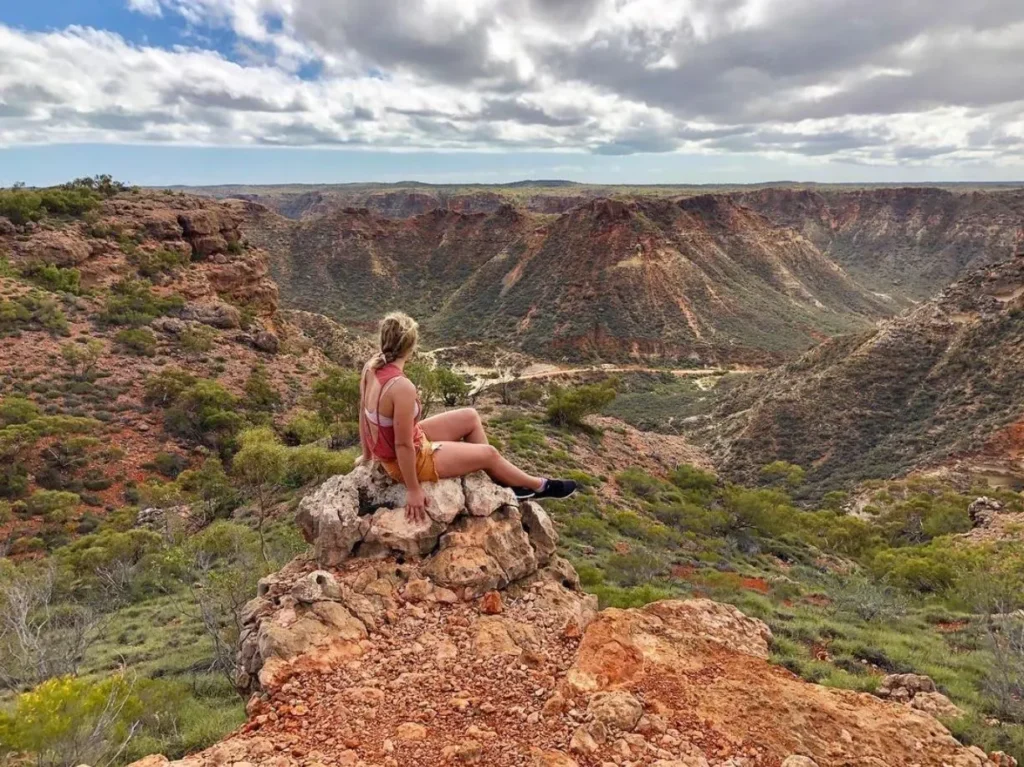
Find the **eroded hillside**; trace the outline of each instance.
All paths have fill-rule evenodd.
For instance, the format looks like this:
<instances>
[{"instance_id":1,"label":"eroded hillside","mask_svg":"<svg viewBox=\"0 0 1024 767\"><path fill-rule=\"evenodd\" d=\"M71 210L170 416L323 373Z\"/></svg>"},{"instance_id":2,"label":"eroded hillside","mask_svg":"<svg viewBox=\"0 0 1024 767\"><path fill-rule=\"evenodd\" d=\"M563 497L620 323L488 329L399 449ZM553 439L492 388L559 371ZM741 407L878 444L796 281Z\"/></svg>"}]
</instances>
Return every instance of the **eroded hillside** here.
<instances>
[{"instance_id":1,"label":"eroded hillside","mask_svg":"<svg viewBox=\"0 0 1024 767\"><path fill-rule=\"evenodd\" d=\"M278 312L278 291L267 270L266 254L243 241L237 215L227 206L208 200L172 194L123 192L101 202L83 218L50 218L17 226L0 218L0 355L1 449L0 496L16 503L14 519L5 521L3 537L20 553L42 547L37 532L61 539L85 519L83 530L94 528L96 517L138 500L138 488L149 480L177 474L225 445L248 414L265 407L287 410L326 360L307 338ZM252 399L253 381L282 399L259 405Z\"/></svg>"},{"instance_id":2,"label":"eroded hillside","mask_svg":"<svg viewBox=\"0 0 1024 767\"><path fill-rule=\"evenodd\" d=\"M803 237L724 197L700 196L677 201L649 199L626 202L603 199L588 202L555 217L538 216L507 204L490 213L470 214L440 210L402 219L385 218L363 209L344 209L292 223L255 204L247 204L246 234L278 255L272 266L287 305L328 314L346 323L368 326L385 310L400 307L417 315L440 342L496 340L540 357L657 357L709 364L778 361L831 335L865 327L898 307L860 287Z\"/></svg>"},{"instance_id":3,"label":"eroded hillside","mask_svg":"<svg viewBox=\"0 0 1024 767\"><path fill-rule=\"evenodd\" d=\"M1024 255L1003 263L978 270L946 289L940 296L902 317L883 323L876 331L828 341L796 361L734 388L702 427L722 467L740 477L751 478L766 463L781 459L808 468L810 481L829 490L863 478L898 476L912 469L967 458L1019 480L1024 474L1020 439L1024 400Z\"/></svg>"},{"instance_id":4,"label":"eroded hillside","mask_svg":"<svg viewBox=\"0 0 1024 767\"><path fill-rule=\"evenodd\" d=\"M974 269L1009 258L1024 220L1024 193L1017 191L983 191L957 192L936 188L883 188L848 191L770 188L737 194L738 201L764 214L774 222L797 230L860 281L880 291L919 300L928 299L956 279Z\"/></svg>"}]
</instances>

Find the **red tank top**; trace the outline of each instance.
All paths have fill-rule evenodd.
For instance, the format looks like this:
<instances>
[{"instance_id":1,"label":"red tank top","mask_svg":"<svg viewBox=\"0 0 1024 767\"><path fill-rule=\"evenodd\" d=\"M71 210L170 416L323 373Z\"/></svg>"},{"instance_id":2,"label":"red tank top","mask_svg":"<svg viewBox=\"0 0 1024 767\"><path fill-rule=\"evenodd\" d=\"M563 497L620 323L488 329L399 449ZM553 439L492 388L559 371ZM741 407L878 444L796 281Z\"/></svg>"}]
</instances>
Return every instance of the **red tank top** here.
<instances>
[{"instance_id":1,"label":"red tank top","mask_svg":"<svg viewBox=\"0 0 1024 767\"><path fill-rule=\"evenodd\" d=\"M365 436L367 442L371 447L371 454L376 458L381 460L392 461L397 459L395 430L392 419L387 419L380 414L380 402L385 389L390 382L396 379L405 377L403 371L394 364L389 363L374 371L379 387L376 405L372 414L377 431L377 437L373 439L369 425L371 413L367 410L364 414L366 423ZM422 432L419 426L419 417L421 413L420 401L417 395L414 425L414 444L418 451L422 440ZM392 421L384 424L385 420Z\"/></svg>"}]
</instances>

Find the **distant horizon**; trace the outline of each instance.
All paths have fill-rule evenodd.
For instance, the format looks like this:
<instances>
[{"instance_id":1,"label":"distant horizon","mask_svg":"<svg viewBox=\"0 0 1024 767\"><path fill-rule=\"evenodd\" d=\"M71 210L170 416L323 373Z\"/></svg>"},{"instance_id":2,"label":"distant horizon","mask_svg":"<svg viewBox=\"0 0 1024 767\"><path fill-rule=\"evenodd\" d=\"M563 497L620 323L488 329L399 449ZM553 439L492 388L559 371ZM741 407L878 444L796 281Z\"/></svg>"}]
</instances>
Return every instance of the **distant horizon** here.
<instances>
[{"instance_id":1,"label":"distant horizon","mask_svg":"<svg viewBox=\"0 0 1024 767\"><path fill-rule=\"evenodd\" d=\"M266 149L211 147L181 147L104 144L59 144L33 147L0 147L0 188L19 182L38 187L56 185L79 177L106 174L131 185L149 188L287 186L308 187L376 185L473 186L483 187L566 183L584 186L626 187L827 186L1024 186L1024 174L1019 167L1001 167L997 173L967 164L948 167L865 166L829 160L816 163L767 162L758 155L689 155L678 153L643 154L615 157L581 153L517 152L411 152L322 149Z\"/></svg>"}]
</instances>

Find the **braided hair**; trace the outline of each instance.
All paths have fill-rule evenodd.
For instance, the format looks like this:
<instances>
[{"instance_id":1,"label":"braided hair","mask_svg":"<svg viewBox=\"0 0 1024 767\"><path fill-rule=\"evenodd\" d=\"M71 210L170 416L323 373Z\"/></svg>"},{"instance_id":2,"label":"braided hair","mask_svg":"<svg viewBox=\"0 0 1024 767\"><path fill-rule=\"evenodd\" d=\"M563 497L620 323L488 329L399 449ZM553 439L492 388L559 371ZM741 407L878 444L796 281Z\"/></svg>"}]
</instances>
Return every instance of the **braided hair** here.
<instances>
[{"instance_id":1,"label":"braided hair","mask_svg":"<svg viewBox=\"0 0 1024 767\"><path fill-rule=\"evenodd\" d=\"M415 348L418 337L418 323L404 312L391 312L380 322L380 349L371 362L371 368L379 369L409 354Z\"/></svg>"}]
</instances>

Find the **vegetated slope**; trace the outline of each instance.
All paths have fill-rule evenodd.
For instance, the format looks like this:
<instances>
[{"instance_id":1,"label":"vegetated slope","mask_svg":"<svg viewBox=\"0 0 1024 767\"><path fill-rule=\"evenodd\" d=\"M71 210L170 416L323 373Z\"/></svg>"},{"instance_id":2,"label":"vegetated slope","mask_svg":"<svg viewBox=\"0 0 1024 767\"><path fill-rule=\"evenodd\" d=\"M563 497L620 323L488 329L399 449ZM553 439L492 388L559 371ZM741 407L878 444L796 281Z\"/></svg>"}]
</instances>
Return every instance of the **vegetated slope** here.
<instances>
[{"instance_id":1,"label":"vegetated slope","mask_svg":"<svg viewBox=\"0 0 1024 767\"><path fill-rule=\"evenodd\" d=\"M860 281L880 291L919 300L927 299L969 270L1006 259L1013 251L1015 239L1024 219L1024 194L1020 190L963 192L937 188L906 187L852 190L772 188L740 193L736 199L766 215L773 222L796 229Z\"/></svg>"},{"instance_id":2,"label":"vegetated slope","mask_svg":"<svg viewBox=\"0 0 1024 767\"><path fill-rule=\"evenodd\" d=\"M198 380L216 380L227 394L240 394L255 368L263 368L268 384L282 396L282 411L294 404L302 387L327 362L311 341L277 312L278 292L267 271L266 254L241 240L238 216L230 206L206 199L169 194L123 192L109 199L95 201L95 208L79 217L55 216L17 226L0 217L0 456L0 502L15 503L14 533L5 525L0 540L15 540L26 535L63 536L76 530L76 519L95 516L136 502L135 488L170 468L176 471L202 461L203 449L164 430L164 410L145 402L147 380L162 371L181 370ZM79 498L57 516L34 501L39 490L76 493ZM253 402L224 400L220 406L245 411ZM50 503L70 497L42 496ZM221 397L220 390L210 390L210 398Z\"/></svg>"},{"instance_id":3,"label":"vegetated slope","mask_svg":"<svg viewBox=\"0 0 1024 767\"><path fill-rule=\"evenodd\" d=\"M857 479L900 475L913 468L941 464L960 457L980 456L983 462L1000 459L1009 462L1006 468L1024 476L1024 464L1020 462L1024 391L1024 255L972 273L933 300L871 332L828 341L791 364L737 386L702 428L723 468L734 475L751 479L762 465L781 459L806 467L809 481L821 488L834 488Z\"/></svg>"},{"instance_id":4,"label":"vegetated slope","mask_svg":"<svg viewBox=\"0 0 1024 767\"><path fill-rule=\"evenodd\" d=\"M705 195L678 200L590 201L556 217L536 216L506 204L491 214L470 214L439 210L405 219L386 219L363 209L346 209L292 223L258 205L248 204L247 234L276 255L272 267L287 306L328 314L347 324L373 323L386 309L402 308L418 316L441 343L496 339L542 357L659 357L705 363L759 362L784 358L831 335L858 329L894 311L893 304L865 291L803 237L722 196Z\"/></svg>"}]
</instances>

